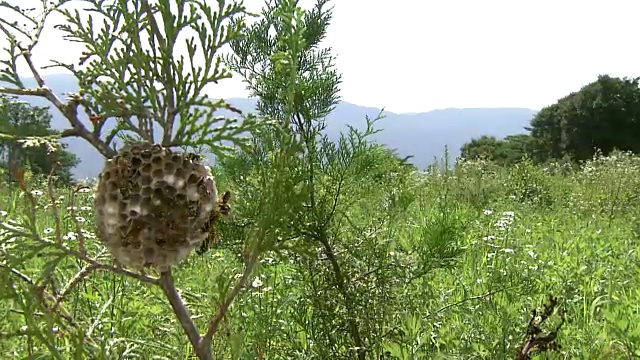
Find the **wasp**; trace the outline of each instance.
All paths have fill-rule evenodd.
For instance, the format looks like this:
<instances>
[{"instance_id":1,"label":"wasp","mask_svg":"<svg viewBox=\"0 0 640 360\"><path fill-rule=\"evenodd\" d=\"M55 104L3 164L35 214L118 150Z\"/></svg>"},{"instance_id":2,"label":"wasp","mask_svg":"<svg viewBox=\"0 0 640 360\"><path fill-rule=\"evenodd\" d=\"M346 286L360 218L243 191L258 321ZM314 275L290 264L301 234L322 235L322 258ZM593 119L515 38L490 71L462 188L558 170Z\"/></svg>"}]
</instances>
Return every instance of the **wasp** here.
<instances>
[{"instance_id":1,"label":"wasp","mask_svg":"<svg viewBox=\"0 0 640 360\"><path fill-rule=\"evenodd\" d=\"M202 158L200 155L193 153L190 152L186 154L185 158L188 160L196 162L196 161L200 161Z\"/></svg>"},{"instance_id":2,"label":"wasp","mask_svg":"<svg viewBox=\"0 0 640 360\"><path fill-rule=\"evenodd\" d=\"M142 220L138 219L130 219L128 226L126 230L121 230L121 236L123 240L123 244L126 246L139 242L139 237L142 231L146 228L146 224Z\"/></svg>"},{"instance_id":3,"label":"wasp","mask_svg":"<svg viewBox=\"0 0 640 360\"><path fill-rule=\"evenodd\" d=\"M127 158L123 157L116 157L115 160L115 171L116 181L118 185L120 192L124 198L128 197L131 189L133 185L133 175L138 171L133 169L131 161Z\"/></svg>"},{"instance_id":4,"label":"wasp","mask_svg":"<svg viewBox=\"0 0 640 360\"><path fill-rule=\"evenodd\" d=\"M229 216L231 212L231 207L229 203L231 199L231 191L226 191L221 200L218 201L217 205L217 209L213 211L211 215L203 227L201 231L207 232L207 236L204 240L200 246L196 251L197 254L201 255L205 253L211 246L217 242L218 235L215 229L215 225L221 216Z\"/></svg>"}]
</instances>

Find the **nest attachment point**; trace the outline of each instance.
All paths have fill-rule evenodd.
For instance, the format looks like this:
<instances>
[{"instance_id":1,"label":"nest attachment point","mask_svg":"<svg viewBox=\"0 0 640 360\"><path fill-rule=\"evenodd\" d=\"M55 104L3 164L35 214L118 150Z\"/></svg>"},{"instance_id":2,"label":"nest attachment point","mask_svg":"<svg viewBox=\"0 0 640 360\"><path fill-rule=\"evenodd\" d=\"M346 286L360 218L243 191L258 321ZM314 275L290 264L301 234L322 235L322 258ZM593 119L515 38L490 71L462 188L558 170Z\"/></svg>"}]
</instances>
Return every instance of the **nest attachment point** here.
<instances>
[{"instance_id":1,"label":"nest attachment point","mask_svg":"<svg viewBox=\"0 0 640 360\"><path fill-rule=\"evenodd\" d=\"M190 153L174 152L157 144L142 142L127 144L111 159L107 160L98 180L94 202L97 230L100 239L119 263L125 266L140 269L147 267L152 267L161 272L187 258L193 249L197 247L206 239L209 231L210 217L214 215L218 201L215 180L208 167L203 165L198 157Z\"/></svg>"}]
</instances>

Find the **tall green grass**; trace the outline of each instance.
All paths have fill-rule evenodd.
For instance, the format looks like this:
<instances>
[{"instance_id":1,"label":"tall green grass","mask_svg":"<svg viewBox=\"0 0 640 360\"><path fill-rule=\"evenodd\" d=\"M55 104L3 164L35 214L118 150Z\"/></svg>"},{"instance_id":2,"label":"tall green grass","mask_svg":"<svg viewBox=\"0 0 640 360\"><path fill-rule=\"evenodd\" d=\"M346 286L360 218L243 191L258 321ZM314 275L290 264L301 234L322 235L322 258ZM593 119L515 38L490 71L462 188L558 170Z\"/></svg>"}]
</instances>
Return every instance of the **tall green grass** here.
<instances>
[{"instance_id":1,"label":"tall green grass","mask_svg":"<svg viewBox=\"0 0 640 360\"><path fill-rule=\"evenodd\" d=\"M507 169L480 162L464 162L452 170L435 170L413 175L416 200L399 221L380 231L379 240L391 242L388 253L376 255L392 258L397 264L425 262L427 268L429 258L404 257L403 246L437 246L443 237L460 236L463 252L451 257L452 267L432 271L415 281L406 281L415 274L397 272L397 293L389 296L390 302L403 301L389 308L404 310L375 313L366 325L380 327L383 337L367 340L380 346L375 358L414 359L513 359L521 343L533 308L540 306L550 293L559 298L567 320L559 334L560 352L542 354L540 358L559 359L628 359L640 357L640 245L640 158L620 153L607 157L598 157L577 170L553 163L543 168L526 162ZM76 326L43 312L27 282L44 274L55 253L26 256L19 269L0 268L0 353L7 358L72 358L91 341L93 356L97 358L190 359L192 349L160 290L108 272L95 272L79 283L64 302L64 309ZM267 253L249 286L232 305L219 335L213 343L216 359L321 359L333 342L314 342L314 320L328 315L315 313L313 304L298 291L305 280L293 271L286 256ZM203 256L194 255L175 270L176 283L198 326L206 326L225 280L243 271L232 242L223 231L220 245ZM76 225L80 224L91 254L105 251L94 236L90 192L76 193L71 203L71 189L56 189L55 204L60 211L59 221L52 216L46 183L34 178L31 193L37 201L37 229L43 237L53 239L56 220L61 223L63 240L72 247L78 240ZM6 185L0 196L0 221L10 228L24 221L25 195ZM73 258L63 258L54 270L60 288L84 266ZM3 230L0 260L25 251L20 237L11 237ZM358 287L358 277L349 280L359 293L376 293L376 287Z\"/></svg>"}]
</instances>

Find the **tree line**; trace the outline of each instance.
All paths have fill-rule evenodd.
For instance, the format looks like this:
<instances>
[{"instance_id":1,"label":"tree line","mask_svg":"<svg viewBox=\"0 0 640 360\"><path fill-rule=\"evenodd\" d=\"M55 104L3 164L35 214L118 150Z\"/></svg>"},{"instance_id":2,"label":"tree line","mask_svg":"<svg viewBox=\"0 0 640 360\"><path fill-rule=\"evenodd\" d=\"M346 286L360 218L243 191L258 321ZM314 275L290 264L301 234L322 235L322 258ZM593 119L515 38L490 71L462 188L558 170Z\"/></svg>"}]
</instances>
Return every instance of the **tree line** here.
<instances>
[{"instance_id":1,"label":"tree line","mask_svg":"<svg viewBox=\"0 0 640 360\"><path fill-rule=\"evenodd\" d=\"M614 77L607 75L599 75L597 80L560 99L555 103L540 110L532 119L529 127L524 128L530 133L510 136L500 139L490 136L483 136L472 140L461 147L461 156L466 159L486 159L501 165L510 165L527 158L537 163L555 160L567 160L573 162L579 162L592 158L597 151L608 156L613 150L640 152L640 90L638 83L640 78Z\"/></svg>"},{"instance_id":2,"label":"tree line","mask_svg":"<svg viewBox=\"0 0 640 360\"><path fill-rule=\"evenodd\" d=\"M487 135L475 138L461 147L461 156L466 159L485 159L500 165L512 165L526 158L538 163L554 160L582 161L592 158L597 151L607 155L615 150L640 152L640 78L624 78L600 75L597 80L560 99L555 103L540 110L532 119L529 127L524 128L530 133L507 136L503 140ZM23 136L45 136L57 133L51 127L51 115L47 107L35 107L14 97L0 95L0 130L5 133L13 134L15 138L0 138L0 171L13 167L28 169L35 174L50 174L54 168L58 179L65 184L72 182L72 170L79 162L77 156L64 148L52 153L43 145L25 147L21 140Z\"/></svg>"}]
</instances>

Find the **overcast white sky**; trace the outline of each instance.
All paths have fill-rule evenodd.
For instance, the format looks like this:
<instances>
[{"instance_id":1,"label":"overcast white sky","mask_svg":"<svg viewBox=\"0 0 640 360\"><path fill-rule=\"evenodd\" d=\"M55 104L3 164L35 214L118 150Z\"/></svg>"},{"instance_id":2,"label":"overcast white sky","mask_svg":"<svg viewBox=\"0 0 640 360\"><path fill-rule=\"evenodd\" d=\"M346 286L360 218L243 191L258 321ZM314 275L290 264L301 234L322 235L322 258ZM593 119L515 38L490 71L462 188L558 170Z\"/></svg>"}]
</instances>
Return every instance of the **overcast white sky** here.
<instances>
[{"instance_id":1,"label":"overcast white sky","mask_svg":"<svg viewBox=\"0 0 640 360\"><path fill-rule=\"evenodd\" d=\"M607 73L616 76L640 76L640 1L636 0L422 0L334 0L334 18L325 44L333 48L338 69L343 74L342 99L359 105L383 107L392 112L420 112L449 107L523 107L538 109L596 79L597 75ZM63 61L75 61L81 50L60 39L60 34L49 27L34 55L42 66L51 58ZM239 97L247 95L240 80L232 79L223 81L210 91L212 96ZM250 10L258 10L264 2L258 0L244 0ZM11 3L27 4L32 0L7 0ZM314 1L303 0L300 4L306 7Z\"/></svg>"}]
</instances>

